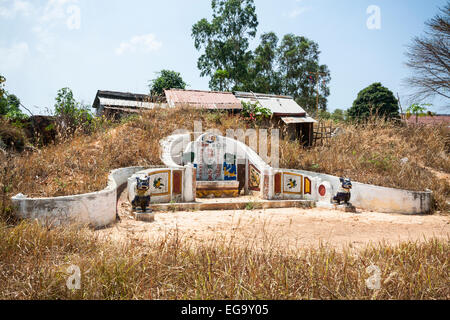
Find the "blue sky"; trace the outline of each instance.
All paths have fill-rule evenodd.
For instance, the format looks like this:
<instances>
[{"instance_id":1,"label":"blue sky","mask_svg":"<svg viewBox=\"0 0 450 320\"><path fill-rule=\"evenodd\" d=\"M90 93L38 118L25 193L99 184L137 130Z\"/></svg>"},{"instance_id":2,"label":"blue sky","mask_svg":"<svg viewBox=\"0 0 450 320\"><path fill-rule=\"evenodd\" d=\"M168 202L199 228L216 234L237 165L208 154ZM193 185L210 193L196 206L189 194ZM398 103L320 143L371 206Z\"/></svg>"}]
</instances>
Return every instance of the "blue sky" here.
<instances>
[{"instance_id":1,"label":"blue sky","mask_svg":"<svg viewBox=\"0 0 450 320\"><path fill-rule=\"evenodd\" d=\"M26 106L36 114L42 114L53 107L57 90L63 87L71 87L76 99L92 105L97 90L112 90L144 93L148 91L148 80L153 79L156 72L162 69L171 69L179 72L192 89L208 89L208 79L200 77L196 64L200 53L195 50L191 36L191 26L200 19L211 17L210 0L47 0L0 0L0 73L7 78L6 86L8 91L17 95ZM281 38L286 32L305 36L319 43L321 62L328 65L332 75L331 90L328 106L330 110L350 107L360 90L374 82L380 82L403 98L408 92L408 88L402 86L402 80L409 74L404 64L406 46L414 36L422 34L424 30L424 22L436 15L438 7L444 6L447 0L277 0L255 0L259 23L257 39L251 42L252 47L257 46L259 35L264 32L273 31ZM369 29L366 22L375 12L366 13L372 4L380 9L380 28ZM432 110L441 113L450 113L450 104L448 100L436 99Z\"/></svg>"}]
</instances>

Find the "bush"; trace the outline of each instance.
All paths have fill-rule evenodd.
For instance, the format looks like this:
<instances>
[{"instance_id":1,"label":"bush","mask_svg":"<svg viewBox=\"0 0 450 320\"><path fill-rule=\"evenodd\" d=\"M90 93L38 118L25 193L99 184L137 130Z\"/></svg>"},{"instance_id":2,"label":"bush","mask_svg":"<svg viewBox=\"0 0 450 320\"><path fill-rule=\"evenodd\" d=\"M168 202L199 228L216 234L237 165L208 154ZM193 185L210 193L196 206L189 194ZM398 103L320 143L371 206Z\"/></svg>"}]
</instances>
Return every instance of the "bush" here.
<instances>
[{"instance_id":1,"label":"bush","mask_svg":"<svg viewBox=\"0 0 450 320\"><path fill-rule=\"evenodd\" d=\"M69 88L63 88L58 91L54 108L54 113L56 117L56 128L60 137L65 138L72 136L77 130L86 133L90 133L97 129L105 119L101 118L97 118L90 112L89 107L81 104L74 99L72 90Z\"/></svg>"},{"instance_id":2,"label":"bush","mask_svg":"<svg viewBox=\"0 0 450 320\"><path fill-rule=\"evenodd\" d=\"M357 98L354 102L352 107L348 111L348 115L352 120L363 121L367 121L370 117L374 116L382 118L386 120L391 119L399 119L399 109L398 102L391 91L385 87L383 87L381 83L375 83L359 92Z\"/></svg>"},{"instance_id":3,"label":"bush","mask_svg":"<svg viewBox=\"0 0 450 320\"><path fill-rule=\"evenodd\" d=\"M170 89L174 88L181 89L185 89L186 85L181 76L180 73L174 71L168 70L162 70L158 73L159 75L157 78L150 81L150 91L152 95L163 95L165 89Z\"/></svg>"},{"instance_id":4,"label":"bush","mask_svg":"<svg viewBox=\"0 0 450 320\"><path fill-rule=\"evenodd\" d=\"M249 118L250 121L261 121L264 119L271 118L272 114L271 110L262 106L257 103L246 102L242 102L243 109L242 110L242 115L245 117Z\"/></svg>"},{"instance_id":5,"label":"bush","mask_svg":"<svg viewBox=\"0 0 450 320\"><path fill-rule=\"evenodd\" d=\"M4 149L8 149L12 150L21 151L24 149L27 140L24 131L20 125L15 125L6 119L2 117L0 120L0 148Z\"/></svg>"}]
</instances>

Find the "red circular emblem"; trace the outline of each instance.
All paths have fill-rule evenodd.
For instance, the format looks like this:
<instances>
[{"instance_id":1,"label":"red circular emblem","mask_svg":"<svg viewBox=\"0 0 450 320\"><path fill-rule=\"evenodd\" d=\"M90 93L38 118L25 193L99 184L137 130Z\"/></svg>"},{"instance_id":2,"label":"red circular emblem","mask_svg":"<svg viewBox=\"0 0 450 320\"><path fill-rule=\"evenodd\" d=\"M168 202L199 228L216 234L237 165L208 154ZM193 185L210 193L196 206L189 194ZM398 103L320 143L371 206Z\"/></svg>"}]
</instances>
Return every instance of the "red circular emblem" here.
<instances>
[{"instance_id":1,"label":"red circular emblem","mask_svg":"<svg viewBox=\"0 0 450 320\"><path fill-rule=\"evenodd\" d=\"M326 192L326 189L324 185L320 185L319 188L319 192L320 196L323 196L321 197L325 196Z\"/></svg>"}]
</instances>

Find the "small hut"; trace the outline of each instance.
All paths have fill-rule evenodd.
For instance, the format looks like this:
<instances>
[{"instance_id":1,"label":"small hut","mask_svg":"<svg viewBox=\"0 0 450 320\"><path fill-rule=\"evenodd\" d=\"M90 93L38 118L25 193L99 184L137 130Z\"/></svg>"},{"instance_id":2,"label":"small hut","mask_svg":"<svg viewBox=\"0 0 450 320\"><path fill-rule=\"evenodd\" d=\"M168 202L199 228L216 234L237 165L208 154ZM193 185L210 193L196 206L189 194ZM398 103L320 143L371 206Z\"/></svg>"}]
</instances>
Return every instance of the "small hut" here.
<instances>
[{"instance_id":1,"label":"small hut","mask_svg":"<svg viewBox=\"0 0 450 320\"><path fill-rule=\"evenodd\" d=\"M310 117L303 108L299 106L291 96L285 96L277 95L242 92L234 92L235 96L241 101L247 103L256 103L267 109L271 110L273 115L272 119L278 127L282 128L292 140L299 140L306 146L311 146L313 142L313 125L318 122Z\"/></svg>"}]
</instances>

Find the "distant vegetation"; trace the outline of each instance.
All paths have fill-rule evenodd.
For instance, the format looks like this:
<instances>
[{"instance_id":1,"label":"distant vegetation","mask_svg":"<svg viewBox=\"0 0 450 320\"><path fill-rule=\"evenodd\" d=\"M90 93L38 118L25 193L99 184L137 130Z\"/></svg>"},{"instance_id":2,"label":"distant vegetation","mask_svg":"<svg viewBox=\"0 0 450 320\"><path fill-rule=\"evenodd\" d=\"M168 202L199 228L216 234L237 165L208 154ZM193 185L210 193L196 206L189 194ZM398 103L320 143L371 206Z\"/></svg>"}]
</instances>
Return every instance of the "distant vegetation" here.
<instances>
[{"instance_id":1,"label":"distant vegetation","mask_svg":"<svg viewBox=\"0 0 450 320\"><path fill-rule=\"evenodd\" d=\"M150 91L151 95L157 95L159 96L164 95L164 89L186 89L186 84L181 77L180 73L170 70L162 70L158 73L158 77L150 81Z\"/></svg>"},{"instance_id":2,"label":"distant vegetation","mask_svg":"<svg viewBox=\"0 0 450 320\"><path fill-rule=\"evenodd\" d=\"M0 75L0 116L12 121L25 119L29 117L20 110L20 101L18 97L13 94L9 93L5 88L6 78Z\"/></svg>"}]
</instances>

